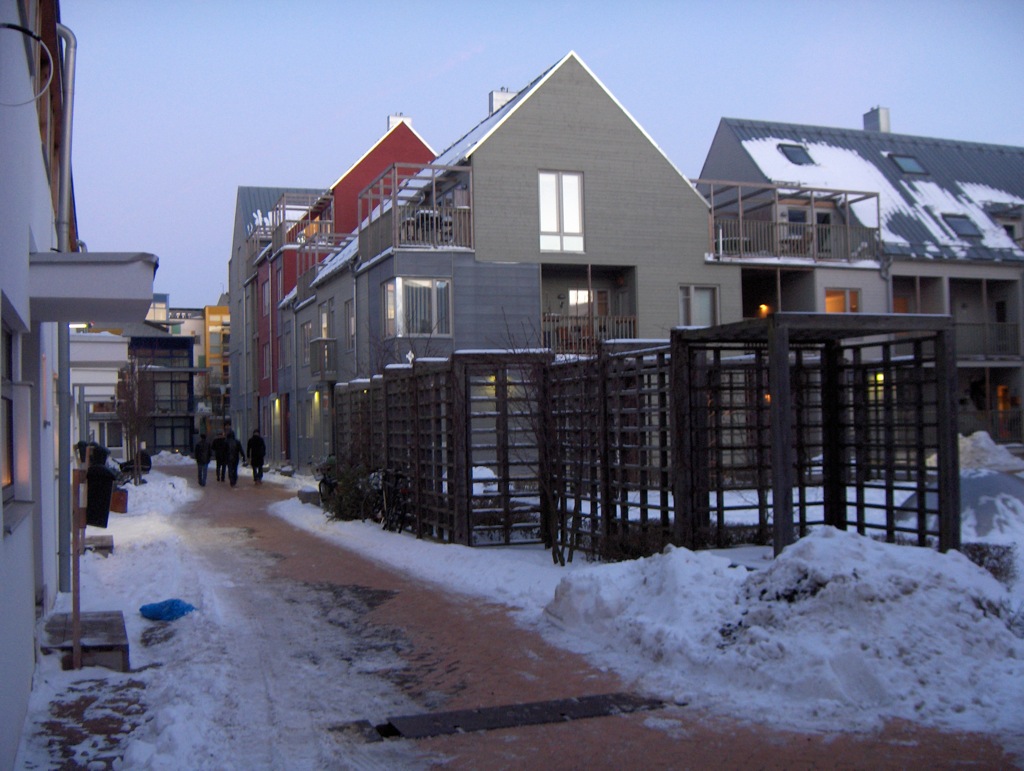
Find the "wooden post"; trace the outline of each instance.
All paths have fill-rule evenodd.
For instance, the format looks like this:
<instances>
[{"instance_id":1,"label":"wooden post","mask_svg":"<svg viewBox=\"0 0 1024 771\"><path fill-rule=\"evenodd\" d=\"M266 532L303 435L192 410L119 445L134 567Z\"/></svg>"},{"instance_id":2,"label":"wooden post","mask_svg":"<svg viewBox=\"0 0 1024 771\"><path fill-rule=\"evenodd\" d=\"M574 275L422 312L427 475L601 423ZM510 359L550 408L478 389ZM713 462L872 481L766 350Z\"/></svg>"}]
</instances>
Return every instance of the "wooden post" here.
<instances>
[{"instance_id":1,"label":"wooden post","mask_svg":"<svg viewBox=\"0 0 1024 771\"><path fill-rule=\"evenodd\" d=\"M936 345L937 429L939 501L939 549L943 552L960 549L960 479L958 449L959 445L957 426L958 419L956 395L956 349L954 328L950 325L937 334Z\"/></svg>"},{"instance_id":2,"label":"wooden post","mask_svg":"<svg viewBox=\"0 0 1024 771\"><path fill-rule=\"evenodd\" d=\"M773 499L774 553L777 557L786 546L793 542L793 489L792 429L790 417L791 390L789 364L789 328L784 324L780 324L772 317L769 323L768 339L769 359L770 414L772 430L772 459Z\"/></svg>"}]
</instances>

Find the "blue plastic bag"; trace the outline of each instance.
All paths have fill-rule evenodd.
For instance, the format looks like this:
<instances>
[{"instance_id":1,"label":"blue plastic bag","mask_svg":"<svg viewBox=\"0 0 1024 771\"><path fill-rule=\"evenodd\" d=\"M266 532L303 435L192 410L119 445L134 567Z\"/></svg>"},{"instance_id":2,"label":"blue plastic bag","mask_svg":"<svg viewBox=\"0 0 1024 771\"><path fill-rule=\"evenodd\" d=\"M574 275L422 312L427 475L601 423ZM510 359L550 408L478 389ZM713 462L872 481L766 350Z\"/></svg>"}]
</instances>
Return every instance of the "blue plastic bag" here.
<instances>
[{"instance_id":1,"label":"blue plastic bag","mask_svg":"<svg viewBox=\"0 0 1024 771\"><path fill-rule=\"evenodd\" d=\"M164 601L141 606L139 610L142 616L150 620L161 621L173 621L195 610L194 606L180 599L169 599Z\"/></svg>"}]
</instances>

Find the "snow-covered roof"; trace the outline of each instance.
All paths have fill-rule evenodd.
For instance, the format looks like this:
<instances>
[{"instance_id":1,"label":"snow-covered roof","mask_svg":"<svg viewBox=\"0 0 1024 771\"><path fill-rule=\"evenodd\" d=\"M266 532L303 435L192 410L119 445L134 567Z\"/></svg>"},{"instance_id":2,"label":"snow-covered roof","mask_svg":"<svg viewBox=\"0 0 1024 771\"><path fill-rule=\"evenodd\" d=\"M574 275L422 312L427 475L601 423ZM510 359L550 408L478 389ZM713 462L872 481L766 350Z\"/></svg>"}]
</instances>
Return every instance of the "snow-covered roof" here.
<instances>
[{"instance_id":1,"label":"snow-covered roof","mask_svg":"<svg viewBox=\"0 0 1024 771\"><path fill-rule=\"evenodd\" d=\"M873 200L852 204L856 215L863 225L879 228L885 253L897 256L998 260L1024 260L1024 252L993 216L1020 218L1024 199L1024 148L879 132L726 118L722 121L770 183L876 192L880 195L878 210ZM947 218L967 217L979 231L977 236L958 236ZM801 145L813 163L793 163L779 145ZM904 171L896 160L914 158L924 173Z\"/></svg>"}]
</instances>

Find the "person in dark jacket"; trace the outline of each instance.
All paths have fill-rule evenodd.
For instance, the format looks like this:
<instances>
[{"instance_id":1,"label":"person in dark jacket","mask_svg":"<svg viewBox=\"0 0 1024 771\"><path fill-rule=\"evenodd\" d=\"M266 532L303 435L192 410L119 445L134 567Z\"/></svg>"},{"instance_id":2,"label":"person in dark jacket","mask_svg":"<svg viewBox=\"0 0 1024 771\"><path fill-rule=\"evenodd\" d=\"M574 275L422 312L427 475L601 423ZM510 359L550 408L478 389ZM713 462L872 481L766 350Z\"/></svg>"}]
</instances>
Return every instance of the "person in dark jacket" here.
<instances>
[{"instance_id":1,"label":"person in dark jacket","mask_svg":"<svg viewBox=\"0 0 1024 771\"><path fill-rule=\"evenodd\" d=\"M258 485L262 484L263 472L263 466L266 450L265 443L260 434L259 429L255 429L251 437L248 441L246 449L253 474L254 484Z\"/></svg>"},{"instance_id":2,"label":"person in dark jacket","mask_svg":"<svg viewBox=\"0 0 1024 771\"><path fill-rule=\"evenodd\" d=\"M228 448L223 427L220 434L211 442L211 447L216 463L216 475L217 481L224 482L226 475Z\"/></svg>"},{"instance_id":3,"label":"person in dark jacket","mask_svg":"<svg viewBox=\"0 0 1024 771\"><path fill-rule=\"evenodd\" d=\"M238 476L238 464L240 460L244 461L246 456L242 445L235 435L233 431L229 429L225 437L227 448L227 463L226 467L228 479L231 487L236 487Z\"/></svg>"},{"instance_id":4,"label":"person in dark jacket","mask_svg":"<svg viewBox=\"0 0 1024 771\"><path fill-rule=\"evenodd\" d=\"M201 433L193 451L195 460L197 464L198 474L198 481L200 486L205 486L207 478L208 465L210 461L212 452L210 443L206 440L206 433Z\"/></svg>"}]
</instances>

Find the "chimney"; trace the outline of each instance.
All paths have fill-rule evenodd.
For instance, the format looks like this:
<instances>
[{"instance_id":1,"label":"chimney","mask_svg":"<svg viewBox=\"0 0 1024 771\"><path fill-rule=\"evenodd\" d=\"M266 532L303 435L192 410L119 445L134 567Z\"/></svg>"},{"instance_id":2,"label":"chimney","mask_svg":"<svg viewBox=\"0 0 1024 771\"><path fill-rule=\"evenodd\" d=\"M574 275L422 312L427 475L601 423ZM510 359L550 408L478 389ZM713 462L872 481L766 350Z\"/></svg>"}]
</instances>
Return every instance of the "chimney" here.
<instances>
[{"instance_id":1,"label":"chimney","mask_svg":"<svg viewBox=\"0 0 1024 771\"><path fill-rule=\"evenodd\" d=\"M510 92L507 87L503 87L497 91L491 91L489 95L489 115L494 113L500 109L517 96L518 92Z\"/></svg>"},{"instance_id":2,"label":"chimney","mask_svg":"<svg viewBox=\"0 0 1024 771\"><path fill-rule=\"evenodd\" d=\"M401 123L405 123L411 127L412 125L412 119L403 115L401 112L395 113L388 116L387 128L388 132Z\"/></svg>"},{"instance_id":3,"label":"chimney","mask_svg":"<svg viewBox=\"0 0 1024 771\"><path fill-rule=\"evenodd\" d=\"M890 133L890 123L889 108L876 106L863 115L863 127L865 131L884 133Z\"/></svg>"}]
</instances>

